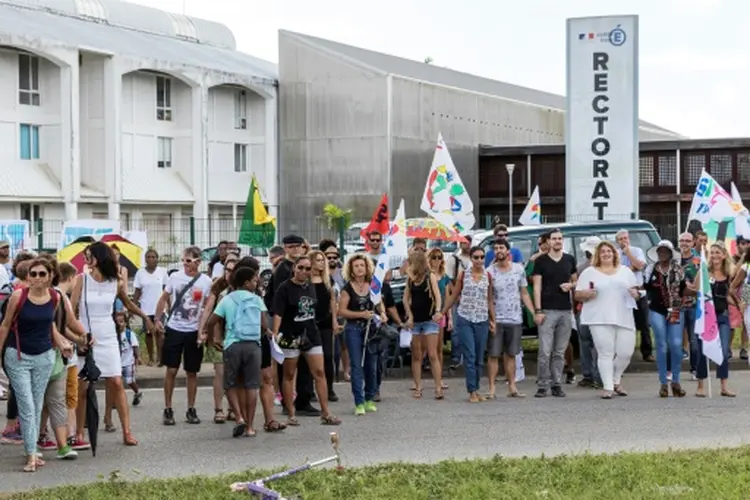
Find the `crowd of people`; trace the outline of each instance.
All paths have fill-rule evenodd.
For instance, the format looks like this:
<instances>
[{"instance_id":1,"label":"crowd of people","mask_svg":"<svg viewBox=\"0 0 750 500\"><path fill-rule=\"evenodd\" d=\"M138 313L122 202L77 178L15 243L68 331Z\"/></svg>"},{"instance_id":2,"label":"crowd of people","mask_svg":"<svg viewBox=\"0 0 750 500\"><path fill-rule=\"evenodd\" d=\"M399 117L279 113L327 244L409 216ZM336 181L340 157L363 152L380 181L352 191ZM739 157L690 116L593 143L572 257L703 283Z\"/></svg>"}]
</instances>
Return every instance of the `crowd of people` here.
<instances>
[{"instance_id":1,"label":"crowd of people","mask_svg":"<svg viewBox=\"0 0 750 500\"><path fill-rule=\"evenodd\" d=\"M687 395L681 384L682 359L690 357L691 377L697 381L696 397L704 397L708 365L694 331L699 253L705 248L709 255L709 272L725 360L717 369L722 396L735 397L727 383L733 328L742 328L742 358L746 358L750 265L748 242L740 239L738 257L734 259L720 241L706 247L705 233L680 235L678 250L667 240L645 250L631 246L627 231L619 231L614 242L588 237L580 246L587 260L580 265L563 250L563 234L555 229L538 237L538 250L525 261L508 240L508 227L499 225L491 249L471 245L471 236L451 255L417 237L402 267L387 272L380 302L373 302L369 286L382 251L383 234L367 234L368 251L344 257L332 240L323 240L314 249L300 236L288 235L269 251L273 272L267 281L261 280L260 263L251 256L241 257L236 246L223 241L207 273L201 271L201 250L195 246L183 250L180 270L165 271L154 249L145 254L146 265L134 275L132 299L116 248L97 241L86 248L84 273L48 254L20 253L13 259L8 258L8 242L0 242L0 290L9 288L0 331L6 388L0 387L8 408L3 443L23 444L26 459L23 471L33 472L45 464L41 451L55 451L57 459L72 459L89 446L84 435L87 381L79 376L86 358L92 358L105 381L104 431L116 432L111 409L117 410L124 446L139 445L132 432L126 389L133 391L132 406L139 406L143 396L136 381L137 364L155 364L165 368L163 425L176 426L173 397L177 372L182 367L187 377L186 424L201 424L197 400L198 374L206 361L214 366L213 422L234 421L233 437L256 435L254 420L259 399L265 432L275 433L300 424L299 416L317 417L322 425L338 426L342 421L332 411L339 398L332 383L340 368L350 385L356 417L377 411L384 366L391 338L383 338L381 326L390 324L409 335L414 399L423 398L425 369L431 373L435 400L443 400L449 387L444 381L443 345L451 340L451 369L463 366L469 403L496 399L500 368L504 371L509 398L524 398L515 378L524 325L538 329L537 397L565 397L564 385L573 383L571 336L579 342L582 378L577 386L601 389L601 399L628 396L622 380L635 349L638 330L643 360L657 362L660 397ZM390 284L396 271L405 281L402 301L396 301ZM145 353L130 323L133 319L143 326ZM481 391L486 362L487 391ZM285 418L277 418L275 406L281 406Z\"/></svg>"}]
</instances>

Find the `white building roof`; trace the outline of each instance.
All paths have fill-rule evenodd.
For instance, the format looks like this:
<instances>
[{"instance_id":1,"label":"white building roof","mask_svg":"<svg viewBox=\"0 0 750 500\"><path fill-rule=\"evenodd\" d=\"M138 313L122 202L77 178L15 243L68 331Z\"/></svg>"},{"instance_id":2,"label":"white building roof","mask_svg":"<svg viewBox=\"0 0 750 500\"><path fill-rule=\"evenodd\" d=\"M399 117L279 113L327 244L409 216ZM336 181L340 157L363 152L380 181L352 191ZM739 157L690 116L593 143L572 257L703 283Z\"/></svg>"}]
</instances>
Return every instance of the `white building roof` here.
<instances>
[{"instance_id":1,"label":"white building roof","mask_svg":"<svg viewBox=\"0 0 750 500\"><path fill-rule=\"evenodd\" d=\"M43 43L60 45L167 62L254 78L262 85L274 85L278 74L277 65L235 50L234 38L228 28L216 23L115 0L0 0L0 40L11 45L14 38L26 41L33 46Z\"/></svg>"},{"instance_id":2,"label":"white building roof","mask_svg":"<svg viewBox=\"0 0 750 500\"><path fill-rule=\"evenodd\" d=\"M518 101L560 110L566 110L566 98L563 96L486 78L454 70L348 45L304 34L281 30L282 35L289 36L319 49L334 53L386 74L398 75L413 79ZM677 133L656 125L640 120L640 127L654 130L662 134L676 137L683 137Z\"/></svg>"}]
</instances>

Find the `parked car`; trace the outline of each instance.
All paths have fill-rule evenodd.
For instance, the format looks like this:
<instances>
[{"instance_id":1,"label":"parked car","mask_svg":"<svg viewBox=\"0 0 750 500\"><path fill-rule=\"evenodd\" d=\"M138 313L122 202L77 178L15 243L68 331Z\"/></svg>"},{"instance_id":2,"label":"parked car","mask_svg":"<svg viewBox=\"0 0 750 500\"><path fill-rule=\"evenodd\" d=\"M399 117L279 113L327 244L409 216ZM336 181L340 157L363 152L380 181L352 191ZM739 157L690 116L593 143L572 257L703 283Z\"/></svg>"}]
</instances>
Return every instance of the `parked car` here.
<instances>
[{"instance_id":1,"label":"parked car","mask_svg":"<svg viewBox=\"0 0 750 500\"><path fill-rule=\"evenodd\" d=\"M240 251L239 257L249 255L257 259L260 263L260 268L261 278L266 274L270 273L272 268L267 249L263 248L250 247L245 245L239 245L238 248ZM203 249L201 253L201 267L203 271L207 271L209 263L216 253L218 248L214 246Z\"/></svg>"},{"instance_id":2,"label":"parked car","mask_svg":"<svg viewBox=\"0 0 750 500\"><path fill-rule=\"evenodd\" d=\"M585 258L580 249L580 244L586 237L597 236L603 240L614 241L616 233L623 228L629 232L631 244L640 248L645 252L659 241L660 237L656 229L650 222L643 220L627 220L625 221L598 221L511 227L508 231L508 239L510 243L521 251L525 261L536 252L538 237L548 231L558 228L563 234L563 248L565 252L574 256L580 264ZM472 231L472 245L483 247L486 252L491 248L494 241L494 232L490 230ZM393 279L391 283L394 299L398 303L400 308L406 281L405 277L398 276ZM536 336L536 328L525 328L524 336ZM443 248L444 253L449 253L447 249Z\"/></svg>"}]
</instances>

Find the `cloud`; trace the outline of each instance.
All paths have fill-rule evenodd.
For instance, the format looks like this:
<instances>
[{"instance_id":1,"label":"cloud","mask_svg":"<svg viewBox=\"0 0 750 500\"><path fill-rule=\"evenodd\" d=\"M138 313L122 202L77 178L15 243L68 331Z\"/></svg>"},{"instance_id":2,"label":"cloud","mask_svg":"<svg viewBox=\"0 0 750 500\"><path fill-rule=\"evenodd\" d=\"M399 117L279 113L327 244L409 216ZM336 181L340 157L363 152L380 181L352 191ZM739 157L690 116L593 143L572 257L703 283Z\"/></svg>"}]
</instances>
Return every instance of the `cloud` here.
<instances>
[{"instance_id":1,"label":"cloud","mask_svg":"<svg viewBox=\"0 0 750 500\"><path fill-rule=\"evenodd\" d=\"M750 69L750 63L745 54L721 53L707 53L695 52L684 50L677 50L650 54L640 57L640 65L645 66L651 66L662 69L689 71L734 71Z\"/></svg>"}]
</instances>

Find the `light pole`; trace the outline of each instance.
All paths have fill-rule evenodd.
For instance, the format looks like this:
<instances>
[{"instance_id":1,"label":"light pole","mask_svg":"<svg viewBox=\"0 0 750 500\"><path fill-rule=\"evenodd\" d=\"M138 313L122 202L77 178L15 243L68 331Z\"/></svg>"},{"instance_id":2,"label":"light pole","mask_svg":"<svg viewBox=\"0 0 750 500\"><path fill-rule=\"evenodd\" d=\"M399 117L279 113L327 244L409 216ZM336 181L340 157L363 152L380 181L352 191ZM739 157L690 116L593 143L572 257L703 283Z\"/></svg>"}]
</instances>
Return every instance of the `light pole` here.
<instances>
[{"instance_id":1,"label":"light pole","mask_svg":"<svg viewBox=\"0 0 750 500\"><path fill-rule=\"evenodd\" d=\"M508 173L509 179L509 227L513 226L513 180L512 182L513 177L513 173L515 168L515 164L506 164L506 169Z\"/></svg>"}]
</instances>

